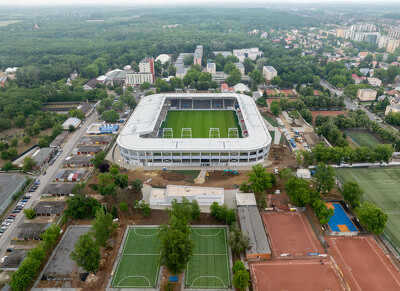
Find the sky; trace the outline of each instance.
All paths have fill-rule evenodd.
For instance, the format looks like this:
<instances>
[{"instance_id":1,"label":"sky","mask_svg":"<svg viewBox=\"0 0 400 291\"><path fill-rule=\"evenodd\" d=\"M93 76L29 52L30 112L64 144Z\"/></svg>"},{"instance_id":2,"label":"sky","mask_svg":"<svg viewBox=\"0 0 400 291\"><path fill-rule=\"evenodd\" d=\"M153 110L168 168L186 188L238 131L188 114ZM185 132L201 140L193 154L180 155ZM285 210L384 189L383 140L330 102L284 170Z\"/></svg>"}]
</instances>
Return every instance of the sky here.
<instances>
[{"instance_id":1,"label":"sky","mask_svg":"<svg viewBox=\"0 0 400 291\"><path fill-rule=\"evenodd\" d=\"M211 0L148 0L144 1L134 0L112 0L114 1L106 0L0 0L2 2L2 5L17 6L28 6L47 5L51 6L58 5L97 5L101 4L106 5L134 5L137 3L148 5L155 4L183 4L206 3L216 3L221 4L221 2L232 2L236 3L245 4L245 2L258 3L275 3L273 2L282 3L288 3L292 2L297 4L304 3L338 3L338 2L351 4L352 3L362 3L369 2L378 3L373 0L279 0L217 0L219 1ZM399 0L384 0L380 3L399 3Z\"/></svg>"}]
</instances>

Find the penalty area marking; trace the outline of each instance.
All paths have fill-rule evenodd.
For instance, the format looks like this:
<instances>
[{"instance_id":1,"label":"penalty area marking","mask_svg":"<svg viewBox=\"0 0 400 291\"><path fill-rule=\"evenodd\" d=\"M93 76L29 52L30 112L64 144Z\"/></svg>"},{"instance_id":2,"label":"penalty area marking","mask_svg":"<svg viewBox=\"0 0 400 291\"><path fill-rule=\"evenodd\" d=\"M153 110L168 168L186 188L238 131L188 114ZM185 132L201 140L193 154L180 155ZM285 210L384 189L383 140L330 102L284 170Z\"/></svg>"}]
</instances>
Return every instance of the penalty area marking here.
<instances>
[{"instance_id":1,"label":"penalty area marking","mask_svg":"<svg viewBox=\"0 0 400 291\"><path fill-rule=\"evenodd\" d=\"M214 234L205 235L201 234L200 235L197 231L195 227L193 230L198 236L209 237L217 236L221 232L222 228L220 228L218 232Z\"/></svg>"},{"instance_id":2,"label":"penalty area marking","mask_svg":"<svg viewBox=\"0 0 400 291\"><path fill-rule=\"evenodd\" d=\"M192 281L191 287L196 287L200 288L209 287L207 288L214 287L221 287L219 286L195 286L193 285L196 280L203 278L214 278L220 280L223 286L223 287L227 287L221 278L216 276L200 276L196 278Z\"/></svg>"},{"instance_id":3,"label":"penalty area marking","mask_svg":"<svg viewBox=\"0 0 400 291\"><path fill-rule=\"evenodd\" d=\"M148 237L159 235L157 234L161 231L160 230L159 228L158 231L154 234L149 234L145 235L143 234L139 234L136 232L136 228L133 229L134 232L137 236Z\"/></svg>"},{"instance_id":4,"label":"penalty area marking","mask_svg":"<svg viewBox=\"0 0 400 291\"><path fill-rule=\"evenodd\" d=\"M136 287L151 287L151 285L150 281L147 277L139 275L129 275L131 276L127 276L120 280L116 286L119 287L120 287L120 283L124 280L128 278L143 278L147 280L149 285L147 286L133 286Z\"/></svg>"}]
</instances>

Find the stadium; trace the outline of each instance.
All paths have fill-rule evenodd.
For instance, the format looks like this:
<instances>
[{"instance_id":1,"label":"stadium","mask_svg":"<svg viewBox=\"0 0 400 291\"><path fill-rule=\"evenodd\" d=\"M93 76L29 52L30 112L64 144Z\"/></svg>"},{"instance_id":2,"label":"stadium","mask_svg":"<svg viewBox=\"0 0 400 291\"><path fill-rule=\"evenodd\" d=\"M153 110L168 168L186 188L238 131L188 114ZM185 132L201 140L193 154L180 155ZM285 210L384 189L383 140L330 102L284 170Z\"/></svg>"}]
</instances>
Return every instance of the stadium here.
<instances>
[{"instance_id":1,"label":"stadium","mask_svg":"<svg viewBox=\"0 0 400 291\"><path fill-rule=\"evenodd\" d=\"M261 163L267 158L271 142L271 137L252 97L245 95L233 93L179 93L174 94L158 94L145 97L140 101L134 112L127 122L117 140L121 155L126 164L141 166L246 166Z\"/></svg>"}]
</instances>

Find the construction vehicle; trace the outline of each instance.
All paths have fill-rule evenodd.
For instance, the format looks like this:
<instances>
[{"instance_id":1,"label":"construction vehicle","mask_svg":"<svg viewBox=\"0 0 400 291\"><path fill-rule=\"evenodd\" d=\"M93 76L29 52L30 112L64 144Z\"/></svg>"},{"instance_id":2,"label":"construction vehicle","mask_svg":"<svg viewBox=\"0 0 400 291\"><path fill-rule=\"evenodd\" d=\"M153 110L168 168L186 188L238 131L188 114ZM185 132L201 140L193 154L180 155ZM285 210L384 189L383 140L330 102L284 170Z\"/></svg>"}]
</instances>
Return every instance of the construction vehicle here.
<instances>
[{"instance_id":1,"label":"construction vehicle","mask_svg":"<svg viewBox=\"0 0 400 291\"><path fill-rule=\"evenodd\" d=\"M229 169L225 170L224 170L222 175L225 175L226 173L230 174L231 173L235 175L238 174L237 170L236 169L232 170Z\"/></svg>"},{"instance_id":2,"label":"construction vehicle","mask_svg":"<svg viewBox=\"0 0 400 291\"><path fill-rule=\"evenodd\" d=\"M207 171L205 177L206 181L210 180L209 179L209 173Z\"/></svg>"}]
</instances>

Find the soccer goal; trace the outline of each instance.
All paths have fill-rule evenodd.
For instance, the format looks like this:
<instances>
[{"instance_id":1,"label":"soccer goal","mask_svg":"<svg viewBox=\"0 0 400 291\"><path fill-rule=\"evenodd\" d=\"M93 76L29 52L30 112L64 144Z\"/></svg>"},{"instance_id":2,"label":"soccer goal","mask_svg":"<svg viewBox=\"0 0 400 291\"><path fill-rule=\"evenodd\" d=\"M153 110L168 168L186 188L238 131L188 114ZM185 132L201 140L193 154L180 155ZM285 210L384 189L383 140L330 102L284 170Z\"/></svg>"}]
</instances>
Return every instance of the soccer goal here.
<instances>
[{"instance_id":1,"label":"soccer goal","mask_svg":"<svg viewBox=\"0 0 400 291\"><path fill-rule=\"evenodd\" d=\"M219 128L210 128L209 134L209 138L220 138L220 133Z\"/></svg>"},{"instance_id":2,"label":"soccer goal","mask_svg":"<svg viewBox=\"0 0 400 291\"><path fill-rule=\"evenodd\" d=\"M173 138L173 129L171 128L163 128L163 138Z\"/></svg>"},{"instance_id":3,"label":"soccer goal","mask_svg":"<svg viewBox=\"0 0 400 291\"><path fill-rule=\"evenodd\" d=\"M191 128L182 128L181 134L181 138L192 138L192 133Z\"/></svg>"},{"instance_id":4,"label":"soccer goal","mask_svg":"<svg viewBox=\"0 0 400 291\"><path fill-rule=\"evenodd\" d=\"M238 129L239 128L229 128L228 131L228 138L239 138Z\"/></svg>"}]
</instances>

